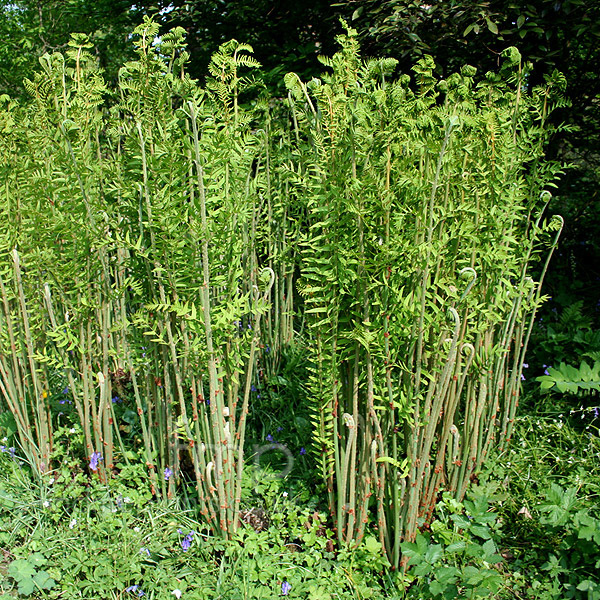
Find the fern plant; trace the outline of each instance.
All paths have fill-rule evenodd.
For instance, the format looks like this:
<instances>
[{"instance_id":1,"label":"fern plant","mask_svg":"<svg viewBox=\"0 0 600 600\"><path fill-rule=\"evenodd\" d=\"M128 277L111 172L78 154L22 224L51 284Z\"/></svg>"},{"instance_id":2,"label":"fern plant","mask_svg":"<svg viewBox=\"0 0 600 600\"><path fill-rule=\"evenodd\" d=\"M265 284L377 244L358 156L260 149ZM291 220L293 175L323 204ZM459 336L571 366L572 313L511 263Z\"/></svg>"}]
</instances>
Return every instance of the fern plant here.
<instances>
[{"instance_id":1,"label":"fern plant","mask_svg":"<svg viewBox=\"0 0 600 600\"><path fill-rule=\"evenodd\" d=\"M556 367L550 367L546 368L547 374L535 378L540 384L540 388L542 392L556 391L563 394L583 395L596 394L600 391L600 362L596 361L590 366L586 361L582 361L579 367L575 367L562 362Z\"/></svg>"},{"instance_id":2,"label":"fern plant","mask_svg":"<svg viewBox=\"0 0 600 600\"><path fill-rule=\"evenodd\" d=\"M414 88L408 75L393 78L394 60L361 61L353 30L338 38L342 48L332 59L322 59L331 73L305 84L293 73L286 77L297 134L298 178L295 194L305 205L309 223L302 240L302 276L298 286L303 296L310 327L313 369L310 383L314 406L315 446L339 540L359 544L373 518L381 541L394 567L400 564L400 540L414 541L418 527L429 520L439 491L450 490L460 499L493 443L503 445L510 437L519 394L522 365L534 313L540 298L540 284L529 276L529 266L545 248L555 248L561 220L541 221L550 194L542 191L560 171L556 165L542 162L547 106L545 91L535 89L530 97L523 92L524 71L516 50L507 51L507 63L500 76L489 73L481 83L474 82L475 69L468 67L444 81L435 80L431 58L423 58L414 68Z\"/></svg>"},{"instance_id":3,"label":"fern plant","mask_svg":"<svg viewBox=\"0 0 600 600\"><path fill-rule=\"evenodd\" d=\"M214 57L206 90L198 87L184 72L187 55L181 29L175 29L155 45L159 26L148 19L133 32L138 57L121 68L116 95L109 92L91 58L87 40L75 35L66 56L57 54L41 59L43 69L28 86L34 100L28 108L11 105L1 114L7 135L3 137L3 169L8 175L0 203L4 227L1 234L0 391L17 424L20 443L41 476L52 470L53 388L59 381L70 418L82 426L86 448L85 467L108 483L117 467L139 459L146 465L154 494L168 497L192 480L200 511L215 532L229 537L238 528L244 453L244 435L257 359L261 352L261 318L266 314L275 273L260 262L256 230L263 206L259 195L266 172L254 166L264 148L264 139L251 128L253 114L237 104L240 88L248 80L242 71L258 67L248 46L233 42L223 45ZM124 396L131 425L124 426L116 410Z\"/></svg>"}]
</instances>

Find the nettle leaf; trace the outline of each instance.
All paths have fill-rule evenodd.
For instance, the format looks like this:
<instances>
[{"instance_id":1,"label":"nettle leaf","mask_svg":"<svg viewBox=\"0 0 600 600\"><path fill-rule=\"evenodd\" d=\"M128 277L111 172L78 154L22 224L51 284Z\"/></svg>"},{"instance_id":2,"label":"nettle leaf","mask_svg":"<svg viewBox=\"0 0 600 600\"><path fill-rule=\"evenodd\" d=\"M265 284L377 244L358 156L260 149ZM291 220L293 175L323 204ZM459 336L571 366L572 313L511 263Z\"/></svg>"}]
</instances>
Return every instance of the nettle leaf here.
<instances>
[{"instance_id":1,"label":"nettle leaf","mask_svg":"<svg viewBox=\"0 0 600 600\"><path fill-rule=\"evenodd\" d=\"M487 526L483 525L472 525L469 530L475 535L483 539L488 540L491 538L491 534L490 530Z\"/></svg>"},{"instance_id":2,"label":"nettle leaf","mask_svg":"<svg viewBox=\"0 0 600 600\"><path fill-rule=\"evenodd\" d=\"M466 548L466 542L464 541L458 541L448 545L446 548L446 552L449 553L455 553L464 551Z\"/></svg>"}]
</instances>

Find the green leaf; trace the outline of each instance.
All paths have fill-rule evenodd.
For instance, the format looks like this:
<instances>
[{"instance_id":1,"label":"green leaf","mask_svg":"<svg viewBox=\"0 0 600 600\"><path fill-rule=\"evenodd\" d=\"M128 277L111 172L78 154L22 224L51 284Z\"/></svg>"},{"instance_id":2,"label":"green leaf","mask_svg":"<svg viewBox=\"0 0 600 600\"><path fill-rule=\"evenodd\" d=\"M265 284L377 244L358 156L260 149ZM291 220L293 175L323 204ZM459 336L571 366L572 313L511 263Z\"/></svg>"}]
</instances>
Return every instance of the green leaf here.
<instances>
[{"instance_id":1,"label":"green leaf","mask_svg":"<svg viewBox=\"0 0 600 600\"><path fill-rule=\"evenodd\" d=\"M29 556L27 560L36 567L38 567L42 566L46 564L47 560L45 556L39 552L35 552Z\"/></svg>"},{"instance_id":2,"label":"green leaf","mask_svg":"<svg viewBox=\"0 0 600 600\"><path fill-rule=\"evenodd\" d=\"M18 584L18 591L20 595L28 596L32 594L35 590L35 584L33 578L30 577L20 580Z\"/></svg>"},{"instance_id":3,"label":"green leaf","mask_svg":"<svg viewBox=\"0 0 600 600\"><path fill-rule=\"evenodd\" d=\"M36 572L36 568L29 561L25 559L17 559L10 564L8 571L9 576L18 581L25 579L30 578L34 576Z\"/></svg>"},{"instance_id":4,"label":"green leaf","mask_svg":"<svg viewBox=\"0 0 600 600\"><path fill-rule=\"evenodd\" d=\"M41 589L45 589L47 590L51 589L55 586L55 582L46 571L40 571L35 575L34 580L35 584Z\"/></svg>"},{"instance_id":5,"label":"green leaf","mask_svg":"<svg viewBox=\"0 0 600 600\"><path fill-rule=\"evenodd\" d=\"M471 525L470 531L475 535L483 539L491 539L491 533L488 527L481 525Z\"/></svg>"},{"instance_id":6,"label":"green leaf","mask_svg":"<svg viewBox=\"0 0 600 600\"><path fill-rule=\"evenodd\" d=\"M459 529L464 529L462 530L468 529L471 525L471 521L468 520L468 519L461 515L456 514L452 514L451 518Z\"/></svg>"},{"instance_id":7,"label":"green leaf","mask_svg":"<svg viewBox=\"0 0 600 600\"><path fill-rule=\"evenodd\" d=\"M446 552L449 553L454 553L464 551L466 547L466 542L464 541L459 541L452 543L446 547Z\"/></svg>"},{"instance_id":8,"label":"green leaf","mask_svg":"<svg viewBox=\"0 0 600 600\"><path fill-rule=\"evenodd\" d=\"M494 34L498 34L498 28L495 23L493 23L487 16L486 18L486 23L489 30L491 32Z\"/></svg>"},{"instance_id":9,"label":"green leaf","mask_svg":"<svg viewBox=\"0 0 600 600\"><path fill-rule=\"evenodd\" d=\"M369 553L376 555L380 553L382 548L381 543L373 536L367 536L365 540L365 547Z\"/></svg>"},{"instance_id":10,"label":"green leaf","mask_svg":"<svg viewBox=\"0 0 600 600\"><path fill-rule=\"evenodd\" d=\"M577 586L577 590L582 591L587 591L589 592L595 590L598 586L598 584L590 580L585 580L580 582Z\"/></svg>"}]
</instances>

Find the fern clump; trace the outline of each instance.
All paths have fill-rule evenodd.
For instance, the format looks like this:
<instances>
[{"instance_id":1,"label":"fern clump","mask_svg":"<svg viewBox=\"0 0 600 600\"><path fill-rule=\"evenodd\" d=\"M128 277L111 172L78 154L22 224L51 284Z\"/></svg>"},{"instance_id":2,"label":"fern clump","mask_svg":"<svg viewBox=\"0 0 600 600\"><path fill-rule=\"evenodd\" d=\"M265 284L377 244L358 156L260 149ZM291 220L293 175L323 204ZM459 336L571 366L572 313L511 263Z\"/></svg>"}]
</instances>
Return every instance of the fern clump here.
<instances>
[{"instance_id":1,"label":"fern clump","mask_svg":"<svg viewBox=\"0 0 600 600\"><path fill-rule=\"evenodd\" d=\"M508 50L503 70L478 77L472 66L439 81L431 57L421 59L409 74L396 75L394 59L361 60L355 31L339 37L340 52L321 60L328 73L305 83L294 73L284 77L290 93L284 101L262 97L258 64L249 45L231 40L215 53L204 88L186 74L187 50L181 27L159 37L158 25L147 18L132 34L137 58L122 65L116 89L106 84L85 36L74 35L66 53L42 56L40 72L26 85L32 100L25 106L0 97L0 170L3 176L0 202L0 406L10 409L18 442L39 475L47 474L56 462L54 433L66 421L82 433L81 469L109 484L117 471L141 464L156 497L170 497L182 490L196 499L200 513L215 533L231 538L240 524L247 419L259 407L257 387L275 379L300 328L310 356L309 394L314 424L314 449L339 541L357 544L372 524L393 566L400 566L400 542L414 540L418 527L427 522L441 490L460 498L492 446L508 443L519 396L522 365L543 278L533 279L531 265L555 246L562 221L542 219L559 166L543 160L548 113L560 100L564 80L556 73L542 86L527 90L527 71L515 49Z\"/></svg>"},{"instance_id":2,"label":"fern clump","mask_svg":"<svg viewBox=\"0 0 600 600\"><path fill-rule=\"evenodd\" d=\"M315 447L340 541L360 542L373 516L392 564L400 564L400 539L413 540L418 527L429 519L439 492L446 489L462 499L471 476L481 465L493 444L502 446L509 440L519 395L522 366L533 316L540 299L540 282L533 279L529 269L543 250L554 246L562 224L559 218L543 223L542 216L550 196L545 187L553 185L559 166L543 161L549 100L546 87L525 92L526 71L515 48L508 52L500 77L492 73L477 82L472 66L438 82L430 56L414 65L414 78L391 76L396 63L386 60L361 61L353 31L339 38L341 52L324 61L330 73L307 84L291 73L286 79L298 130L298 171L304 175L294 191L305 207L308 223L302 239L302 275L299 286L309 319L313 368L310 385L314 406Z\"/></svg>"}]
</instances>

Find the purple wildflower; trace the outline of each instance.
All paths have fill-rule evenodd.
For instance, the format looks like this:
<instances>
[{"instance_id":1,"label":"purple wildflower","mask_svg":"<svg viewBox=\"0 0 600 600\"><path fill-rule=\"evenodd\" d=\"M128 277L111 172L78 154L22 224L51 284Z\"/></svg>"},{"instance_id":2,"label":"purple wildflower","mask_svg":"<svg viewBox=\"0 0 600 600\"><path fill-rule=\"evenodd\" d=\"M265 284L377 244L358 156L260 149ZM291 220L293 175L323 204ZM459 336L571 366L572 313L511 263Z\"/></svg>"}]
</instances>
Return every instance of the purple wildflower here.
<instances>
[{"instance_id":1,"label":"purple wildflower","mask_svg":"<svg viewBox=\"0 0 600 600\"><path fill-rule=\"evenodd\" d=\"M305 455L306 453L306 449L303 447L301 447L300 450L300 455Z\"/></svg>"},{"instance_id":2,"label":"purple wildflower","mask_svg":"<svg viewBox=\"0 0 600 600\"><path fill-rule=\"evenodd\" d=\"M172 470L168 467L166 467L164 471L164 475L165 481L169 481L170 478L173 474Z\"/></svg>"},{"instance_id":3,"label":"purple wildflower","mask_svg":"<svg viewBox=\"0 0 600 600\"><path fill-rule=\"evenodd\" d=\"M270 442L273 442L273 436L270 434L269 434L266 436L266 440Z\"/></svg>"},{"instance_id":4,"label":"purple wildflower","mask_svg":"<svg viewBox=\"0 0 600 600\"><path fill-rule=\"evenodd\" d=\"M146 556L150 556L150 554L151 554L148 548L143 547L140 549L140 553L144 553L148 555Z\"/></svg>"},{"instance_id":5,"label":"purple wildflower","mask_svg":"<svg viewBox=\"0 0 600 600\"><path fill-rule=\"evenodd\" d=\"M523 368L529 368L529 364L527 363L523 363Z\"/></svg>"},{"instance_id":6,"label":"purple wildflower","mask_svg":"<svg viewBox=\"0 0 600 600\"><path fill-rule=\"evenodd\" d=\"M292 587L290 583L286 581L284 581L281 586L281 592L283 596L287 596L289 593Z\"/></svg>"},{"instance_id":7,"label":"purple wildflower","mask_svg":"<svg viewBox=\"0 0 600 600\"><path fill-rule=\"evenodd\" d=\"M93 452L91 456L90 457L90 468L92 471L96 471L98 469L98 465L99 461L104 460L99 452Z\"/></svg>"},{"instance_id":8,"label":"purple wildflower","mask_svg":"<svg viewBox=\"0 0 600 600\"><path fill-rule=\"evenodd\" d=\"M0 445L0 451L4 453L8 453L10 454L12 458L15 458L15 448L13 447L7 447L3 445Z\"/></svg>"},{"instance_id":9,"label":"purple wildflower","mask_svg":"<svg viewBox=\"0 0 600 600\"><path fill-rule=\"evenodd\" d=\"M257 390L256 386L255 385L251 385L251 390L252 392L256 392Z\"/></svg>"},{"instance_id":10,"label":"purple wildflower","mask_svg":"<svg viewBox=\"0 0 600 600\"><path fill-rule=\"evenodd\" d=\"M182 548L184 552L188 551L191 546L195 532L194 531L190 531L184 538L181 543Z\"/></svg>"},{"instance_id":11,"label":"purple wildflower","mask_svg":"<svg viewBox=\"0 0 600 600\"><path fill-rule=\"evenodd\" d=\"M598 418L600 414L600 412L599 407L594 407L593 410L595 419L596 418Z\"/></svg>"},{"instance_id":12,"label":"purple wildflower","mask_svg":"<svg viewBox=\"0 0 600 600\"><path fill-rule=\"evenodd\" d=\"M125 589L125 592L134 593L135 593L140 597L144 596L145 594L138 585L132 585Z\"/></svg>"},{"instance_id":13,"label":"purple wildflower","mask_svg":"<svg viewBox=\"0 0 600 600\"><path fill-rule=\"evenodd\" d=\"M521 374L521 380L523 381L526 379L524 375L525 374Z\"/></svg>"}]
</instances>

